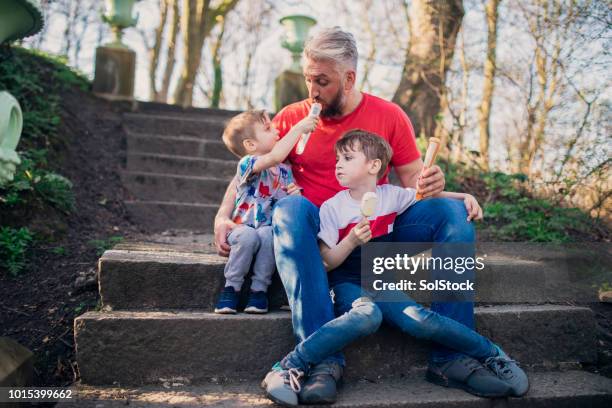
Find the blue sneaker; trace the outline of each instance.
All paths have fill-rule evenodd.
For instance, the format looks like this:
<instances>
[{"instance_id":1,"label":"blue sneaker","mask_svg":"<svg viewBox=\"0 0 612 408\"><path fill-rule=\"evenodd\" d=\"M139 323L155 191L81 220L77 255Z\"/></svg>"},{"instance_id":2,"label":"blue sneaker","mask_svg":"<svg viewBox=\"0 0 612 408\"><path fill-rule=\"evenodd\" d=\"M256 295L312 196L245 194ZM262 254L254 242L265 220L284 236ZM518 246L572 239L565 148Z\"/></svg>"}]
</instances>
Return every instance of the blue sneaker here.
<instances>
[{"instance_id":1,"label":"blue sneaker","mask_svg":"<svg viewBox=\"0 0 612 408\"><path fill-rule=\"evenodd\" d=\"M226 286L220 295L219 299L215 308L214 312L220 314L236 314L239 297L239 292L236 292L232 286Z\"/></svg>"},{"instance_id":2,"label":"blue sneaker","mask_svg":"<svg viewBox=\"0 0 612 408\"><path fill-rule=\"evenodd\" d=\"M426 380L430 382L441 386L461 389L477 396L490 398L507 397L512 393L510 384L499 378L477 360L466 355L462 355L454 360L442 363L430 363L426 375Z\"/></svg>"},{"instance_id":3,"label":"blue sneaker","mask_svg":"<svg viewBox=\"0 0 612 408\"><path fill-rule=\"evenodd\" d=\"M526 374L519 366L517 362L509 357L499 346L495 345L498 353L496 356L490 357L485 360L484 365L497 375L497 377L510 385L512 396L520 397L526 394L529 389L529 382Z\"/></svg>"},{"instance_id":4,"label":"blue sneaker","mask_svg":"<svg viewBox=\"0 0 612 408\"><path fill-rule=\"evenodd\" d=\"M268 302L267 293L262 291L251 291L246 308L245 309L245 313L258 314L263 314L268 312Z\"/></svg>"}]
</instances>

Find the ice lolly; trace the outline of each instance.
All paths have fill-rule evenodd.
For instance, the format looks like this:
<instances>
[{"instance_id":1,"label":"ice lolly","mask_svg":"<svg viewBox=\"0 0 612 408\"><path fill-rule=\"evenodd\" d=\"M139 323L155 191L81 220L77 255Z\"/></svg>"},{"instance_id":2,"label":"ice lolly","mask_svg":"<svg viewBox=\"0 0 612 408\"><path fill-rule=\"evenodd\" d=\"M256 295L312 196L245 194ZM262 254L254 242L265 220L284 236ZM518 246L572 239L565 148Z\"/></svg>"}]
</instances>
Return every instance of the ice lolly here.
<instances>
[{"instance_id":1,"label":"ice lolly","mask_svg":"<svg viewBox=\"0 0 612 408\"><path fill-rule=\"evenodd\" d=\"M440 140L434 137L430 137L428 146L425 157L424 164L421 174L427 169L433 165L435 161L437 155L440 148ZM419 191L418 185L417 184L416 199L417 201L423 198L422 194Z\"/></svg>"},{"instance_id":2,"label":"ice lolly","mask_svg":"<svg viewBox=\"0 0 612 408\"><path fill-rule=\"evenodd\" d=\"M297 145L296 153L300 155L303 153L311 134L311 132L301 135ZM320 103L315 103L312 104L309 114L310 117L319 117L322 107Z\"/></svg>"},{"instance_id":3,"label":"ice lolly","mask_svg":"<svg viewBox=\"0 0 612 408\"><path fill-rule=\"evenodd\" d=\"M377 205L377 197L376 193L372 192L367 192L362 196L361 207L361 211L363 216L367 218L371 216L375 213Z\"/></svg>"}]
</instances>

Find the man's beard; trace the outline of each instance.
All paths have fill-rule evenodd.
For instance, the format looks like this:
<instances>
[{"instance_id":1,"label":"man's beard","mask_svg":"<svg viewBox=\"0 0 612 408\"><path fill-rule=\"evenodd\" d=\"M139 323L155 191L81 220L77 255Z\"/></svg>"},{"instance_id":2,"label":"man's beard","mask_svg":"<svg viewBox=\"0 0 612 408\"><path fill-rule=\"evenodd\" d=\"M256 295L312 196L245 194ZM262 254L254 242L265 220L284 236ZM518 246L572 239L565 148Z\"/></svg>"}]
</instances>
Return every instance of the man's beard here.
<instances>
[{"instance_id":1,"label":"man's beard","mask_svg":"<svg viewBox=\"0 0 612 408\"><path fill-rule=\"evenodd\" d=\"M342 108L343 102L342 93L342 89L340 89L332 101L321 111L320 116L325 117L337 117L342 115Z\"/></svg>"}]
</instances>

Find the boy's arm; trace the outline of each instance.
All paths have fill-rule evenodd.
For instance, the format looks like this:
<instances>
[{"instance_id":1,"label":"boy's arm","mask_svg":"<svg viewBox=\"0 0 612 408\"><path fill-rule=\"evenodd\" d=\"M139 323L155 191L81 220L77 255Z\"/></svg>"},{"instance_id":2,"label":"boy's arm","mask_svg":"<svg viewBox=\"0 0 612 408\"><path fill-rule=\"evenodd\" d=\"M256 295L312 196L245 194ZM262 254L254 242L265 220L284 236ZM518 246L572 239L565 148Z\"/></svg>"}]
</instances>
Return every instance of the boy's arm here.
<instances>
[{"instance_id":1,"label":"boy's arm","mask_svg":"<svg viewBox=\"0 0 612 408\"><path fill-rule=\"evenodd\" d=\"M356 225L351 229L350 233L341 240L338 244L333 247L330 247L322 241L320 243L320 250L324 265L327 271L334 269L344 262L351 252L360 245L367 243L371 238L371 233L369 221L364 218Z\"/></svg>"},{"instance_id":2,"label":"boy's arm","mask_svg":"<svg viewBox=\"0 0 612 408\"><path fill-rule=\"evenodd\" d=\"M439 198L445 198L456 199L464 201L465 206L468 214L467 221L476 220L481 220L483 217L483 211L478 203L477 199L470 194L465 193L449 192L443 191L433 196Z\"/></svg>"},{"instance_id":3,"label":"boy's arm","mask_svg":"<svg viewBox=\"0 0 612 408\"><path fill-rule=\"evenodd\" d=\"M291 129L283 138L278 141L270 152L259 157L253 165L253 172L258 173L264 170L275 166L283 162L287 157L297 142L301 134L314 130L318 119L307 116L295 125Z\"/></svg>"},{"instance_id":4,"label":"boy's arm","mask_svg":"<svg viewBox=\"0 0 612 408\"><path fill-rule=\"evenodd\" d=\"M234 203L236 196L236 178L234 177L227 188L220 207L215 217L214 224L215 245L219 255L224 256L229 256L230 247L226 239L228 233L235 225L230 218L234 208Z\"/></svg>"},{"instance_id":5,"label":"boy's arm","mask_svg":"<svg viewBox=\"0 0 612 408\"><path fill-rule=\"evenodd\" d=\"M322 241L320 241L319 246L321 254L326 271L332 270L339 266L350 254L357 246L351 239L349 234L337 245L331 248Z\"/></svg>"},{"instance_id":6,"label":"boy's arm","mask_svg":"<svg viewBox=\"0 0 612 408\"><path fill-rule=\"evenodd\" d=\"M442 192L436 194L431 197L438 198L449 198L454 199L463 200L469 195L465 193L463 193L462 193L442 191Z\"/></svg>"}]
</instances>

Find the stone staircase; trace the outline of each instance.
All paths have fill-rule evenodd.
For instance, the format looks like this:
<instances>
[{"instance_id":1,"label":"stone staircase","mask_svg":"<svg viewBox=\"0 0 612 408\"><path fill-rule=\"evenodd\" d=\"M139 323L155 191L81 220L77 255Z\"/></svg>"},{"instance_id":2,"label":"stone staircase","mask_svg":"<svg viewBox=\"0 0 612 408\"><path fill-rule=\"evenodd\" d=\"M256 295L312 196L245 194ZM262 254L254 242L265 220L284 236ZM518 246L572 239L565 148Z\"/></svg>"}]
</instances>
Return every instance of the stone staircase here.
<instances>
[{"instance_id":1,"label":"stone staircase","mask_svg":"<svg viewBox=\"0 0 612 408\"><path fill-rule=\"evenodd\" d=\"M127 242L104 253L99 262L99 286L103 307L101 311L87 313L75 319L75 339L81 382L77 387L81 399L77 406L102 408L128 405L140 407L249 407L272 406L257 386L269 368L294 346L290 312L277 309L287 300L277 275L269 292L273 311L266 315L215 315L211 310L223 283L224 258L215 255L210 232L214 213L236 163L219 142L222 120L233 113L199 110L180 112L152 104L125 115L124 124L128 139L128 162L124 178L131 214L154 229L195 228L204 234L193 233L152 235L146 242ZM435 386L424 381L428 345L384 326L379 332L346 348L347 365L344 383L336 407L491 407L495 406L550 407L612 407L612 380L581 370L582 366L596 363L596 322L590 308L572 305L555 298L555 288L570 281L573 271L555 266L557 254L508 252L503 246L490 251L486 268L477 277L479 293L476 315L478 331L493 339L528 369L532 387L525 398L502 400L482 399L457 390ZM491 298L505 304L491 305Z\"/></svg>"},{"instance_id":2,"label":"stone staircase","mask_svg":"<svg viewBox=\"0 0 612 408\"><path fill-rule=\"evenodd\" d=\"M122 175L125 192L125 205L133 220L154 232L169 229L194 229L211 233L213 219L228 182L235 174L237 158L227 150L221 140L225 121L237 113L233 111L198 109L183 110L156 103L139 103L137 112L123 113L123 126L127 143L126 169Z\"/></svg>"}]
</instances>

